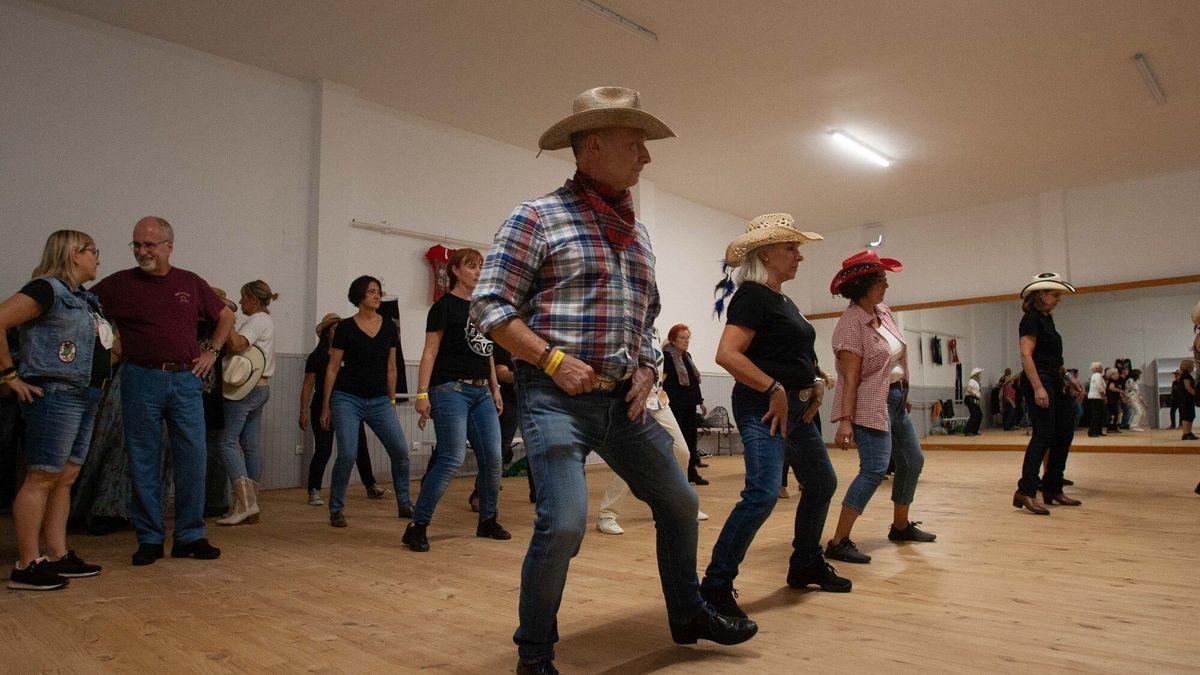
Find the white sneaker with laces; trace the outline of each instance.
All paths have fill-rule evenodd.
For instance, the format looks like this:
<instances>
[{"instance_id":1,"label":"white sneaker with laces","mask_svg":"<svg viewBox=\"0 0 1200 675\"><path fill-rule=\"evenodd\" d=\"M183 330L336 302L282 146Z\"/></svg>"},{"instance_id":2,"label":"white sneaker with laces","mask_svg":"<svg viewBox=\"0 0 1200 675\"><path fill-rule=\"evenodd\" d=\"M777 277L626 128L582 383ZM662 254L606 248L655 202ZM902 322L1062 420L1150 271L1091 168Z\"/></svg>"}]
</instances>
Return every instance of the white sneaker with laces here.
<instances>
[{"instance_id":1,"label":"white sneaker with laces","mask_svg":"<svg viewBox=\"0 0 1200 675\"><path fill-rule=\"evenodd\" d=\"M698 511L697 516L697 521L705 521L709 519L709 515L702 511Z\"/></svg>"},{"instance_id":2,"label":"white sneaker with laces","mask_svg":"<svg viewBox=\"0 0 1200 675\"><path fill-rule=\"evenodd\" d=\"M597 529L603 533L613 535L620 535L624 533L624 531L619 525L614 517L600 517L597 522Z\"/></svg>"},{"instance_id":3,"label":"white sneaker with laces","mask_svg":"<svg viewBox=\"0 0 1200 675\"><path fill-rule=\"evenodd\" d=\"M310 489L308 492L308 505L313 506L322 506L324 503L322 499L320 490L314 489Z\"/></svg>"}]
</instances>

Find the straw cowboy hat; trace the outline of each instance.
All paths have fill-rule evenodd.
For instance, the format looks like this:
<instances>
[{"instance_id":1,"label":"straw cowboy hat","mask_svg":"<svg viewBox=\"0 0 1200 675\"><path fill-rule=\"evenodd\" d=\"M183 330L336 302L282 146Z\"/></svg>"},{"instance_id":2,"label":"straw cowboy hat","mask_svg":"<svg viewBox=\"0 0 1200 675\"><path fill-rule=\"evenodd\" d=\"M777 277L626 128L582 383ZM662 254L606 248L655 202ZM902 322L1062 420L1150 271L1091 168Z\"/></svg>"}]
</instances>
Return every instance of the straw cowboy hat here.
<instances>
[{"instance_id":1,"label":"straw cowboy hat","mask_svg":"<svg viewBox=\"0 0 1200 675\"><path fill-rule=\"evenodd\" d=\"M340 316L334 313L330 313L325 315L315 327L315 332L318 336L322 335L331 324L339 322L341 320Z\"/></svg>"},{"instance_id":2,"label":"straw cowboy hat","mask_svg":"<svg viewBox=\"0 0 1200 675\"><path fill-rule=\"evenodd\" d=\"M620 127L640 129L646 133L646 140L652 140L676 137L675 133L662 121L641 109L639 92L625 88L608 86L590 89L578 95L574 100L572 114L556 123L543 133L539 141L539 148L543 150L554 150L570 147L570 136L577 132Z\"/></svg>"},{"instance_id":3,"label":"straw cowboy hat","mask_svg":"<svg viewBox=\"0 0 1200 675\"><path fill-rule=\"evenodd\" d=\"M265 354L256 346L252 346L249 350L239 353L226 355L222 361L222 394L225 399L233 401L239 401L245 398L254 388L262 377L266 364Z\"/></svg>"},{"instance_id":4,"label":"straw cowboy hat","mask_svg":"<svg viewBox=\"0 0 1200 675\"><path fill-rule=\"evenodd\" d=\"M1076 288L1072 285L1061 278L1059 274L1051 272L1045 272L1035 276L1031 282L1022 289L1020 296L1023 299L1033 292L1040 290L1057 290L1072 293L1076 293Z\"/></svg>"},{"instance_id":5,"label":"straw cowboy hat","mask_svg":"<svg viewBox=\"0 0 1200 675\"><path fill-rule=\"evenodd\" d=\"M231 311L237 311L237 305L227 297L227 292L220 288L214 287L211 289Z\"/></svg>"},{"instance_id":6,"label":"straw cowboy hat","mask_svg":"<svg viewBox=\"0 0 1200 675\"><path fill-rule=\"evenodd\" d=\"M972 369L968 378L972 378L983 373L985 369L977 367Z\"/></svg>"},{"instance_id":7,"label":"straw cowboy hat","mask_svg":"<svg viewBox=\"0 0 1200 675\"><path fill-rule=\"evenodd\" d=\"M730 267L738 267L745 262L749 253L759 247L770 244L786 242L804 243L823 240L823 236L817 233L800 231L795 228L794 218L788 213L769 213L757 217L747 223L746 231L730 242L726 249L725 262Z\"/></svg>"},{"instance_id":8,"label":"straw cowboy hat","mask_svg":"<svg viewBox=\"0 0 1200 675\"><path fill-rule=\"evenodd\" d=\"M873 251L863 251L843 260L841 268L835 275L831 282L830 289L831 294L837 295L844 284L854 279L880 272L899 272L903 270L902 262L891 258L881 258Z\"/></svg>"}]
</instances>

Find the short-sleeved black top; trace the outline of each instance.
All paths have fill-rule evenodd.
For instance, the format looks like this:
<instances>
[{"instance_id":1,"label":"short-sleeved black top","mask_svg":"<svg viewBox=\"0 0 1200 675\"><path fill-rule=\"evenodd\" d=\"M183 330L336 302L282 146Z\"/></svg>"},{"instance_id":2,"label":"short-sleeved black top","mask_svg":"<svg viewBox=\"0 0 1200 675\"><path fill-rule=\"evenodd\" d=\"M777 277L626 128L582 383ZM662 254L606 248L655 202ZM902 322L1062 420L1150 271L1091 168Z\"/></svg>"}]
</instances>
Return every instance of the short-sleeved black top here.
<instances>
[{"instance_id":1,"label":"short-sleeved black top","mask_svg":"<svg viewBox=\"0 0 1200 675\"><path fill-rule=\"evenodd\" d=\"M468 319L469 301L447 292L431 306L427 316L426 332L442 332L438 352L433 366L429 386L434 386L449 381L461 379L489 379L491 370L489 359L493 354L494 343Z\"/></svg>"},{"instance_id":2,"label":"short-sleeved black top","mask_svg":"<svg viewBox=\"0 0 1200 675\"><path fill-rule=\"evenodd\" d=\"M342 363L334 384L334 390L365 398L388 396L387 381L388 352L397 346L398 336L394 324L383 318L380 330L374 337L370 337L359 328L352 316L339 322L335 330L332 347L343 351Z\"/></svg>"},{"instance_id":3,"label":"short-sleeved black top","mask_svg":"<svg viewBox=\"0 0 1200 675\"><path fill-rule=\"evenodd\" d=\"M1196 388L1196 382L1191 372L1186 372L1181 374L1179 382L1178 396L1176 400L1181 404L1194 404L1196 399L1196 395L1189 393L1185 383L1190 382L1194 391Z\"/></svg>"},{"instance_id":4,"label":"short-sleeved black top","mask_svg":"<svg viewBox=\"0 0 1200 675\"><path fill-rule=\"evenodd\" d=\"M727 313L727 324L740 326L756 331L745 354L757 367L789 389L812 387L817 359L814 346L816 337L815 328L801 314L790 298L761 284L746 282L739 287L730 302Z\"/></svg>"},{"instance_id":5,"label":"short-sleeved black top","mask_svg":"<svg viewBox=\"0 0 1200 675\"><path fill-rule=\"evenodd\" d=\"M1019 326L1019 333L1021 337L1030 336L1035 338L1036 342L1032 357L1036 368L1040 372L1046 371L1057 375L1058 369L1062 367L1064 363L1062 352L1062 339L1055 327L1053 319L1050 315L1034 310L1030 310L1024 314Z\"/></svg>"}]
</instances>

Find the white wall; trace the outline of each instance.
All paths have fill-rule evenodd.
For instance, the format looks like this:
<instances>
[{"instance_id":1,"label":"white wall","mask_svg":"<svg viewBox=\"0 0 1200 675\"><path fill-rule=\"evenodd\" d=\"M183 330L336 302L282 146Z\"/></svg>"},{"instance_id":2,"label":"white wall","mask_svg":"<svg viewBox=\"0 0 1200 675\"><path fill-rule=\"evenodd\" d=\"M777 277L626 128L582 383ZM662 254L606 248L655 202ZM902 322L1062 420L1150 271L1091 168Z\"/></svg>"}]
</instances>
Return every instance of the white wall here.
<instances>
[{"instance_id":1,"label":"white wall","mask_svg":"<svg viewBox=\"0 0 1200 675\"><path fill-rule=\"evenodd\" d=\"M102 251L101 276L135 264L127 247L135 220L152 213L167 218L176 227L175 265L192 270L234 295L243 283L262 277L282 296L273 309L280 351L299 351L307 299L305 268L311 192L312 147L316 110L311 85L22 2L0 2L0 223L5 262L0 267L0 291L6 297L28 279L50 231L64 227L92 233Z\"/></svg>"}]
</instances>

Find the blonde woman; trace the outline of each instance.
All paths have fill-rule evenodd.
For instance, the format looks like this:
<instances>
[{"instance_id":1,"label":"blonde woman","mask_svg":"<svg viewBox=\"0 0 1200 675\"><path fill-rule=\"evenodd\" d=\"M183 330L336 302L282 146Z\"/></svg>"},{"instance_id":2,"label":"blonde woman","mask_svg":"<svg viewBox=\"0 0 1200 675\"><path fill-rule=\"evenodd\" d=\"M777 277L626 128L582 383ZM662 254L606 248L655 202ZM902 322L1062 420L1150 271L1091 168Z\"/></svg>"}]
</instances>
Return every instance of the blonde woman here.
<instances>
[{"instance_id":1,"label":"blonde woman","mask_svg":"<svg viewBox=\"0 0 1200 675\"><path fill-rule=\"evenodd\" d=\"M82 286L96 278L100 253L91 236L75 230L60 230L50 234L32 280L0 306L0 336L10 328L20 327L20 365L15 365L6 340L0 338L0 394L10 393L18 398L26 424L26 475L12 506L19 555L8 584L11 590L58 590L68 585L68 578L96 576L102 567L86 563L67 547L66 530L71 488L85 460L103 386L111 372L112 329L104 318L99 300ZM45 538L45 551L39 549L39 539Z\"/></svg>"},{"instance_id":2,"label":"blonde woman","mask_svg":"<svg viewBox=\"0 0 1200 675\"><path fill-rule=\"evenodd\" d=\"M269 306L278 297L264 280L256 280L242 286L239 305L243 315L237 322L227 342L227 351L232 354L243 354L255 349L260 350L265 362L261 377L251 391L240 398L232 398L227 394L223 402L224 426L221 443L221 452L228 476L233 486L234 506L230 513L216 522L220 525L234 525L257 522L260 509L257 502L257 489L261 479L262 446L261 437L263 412L270 396L270 379L275 371L274 331Z\"/></svg>"}]
</instances>

